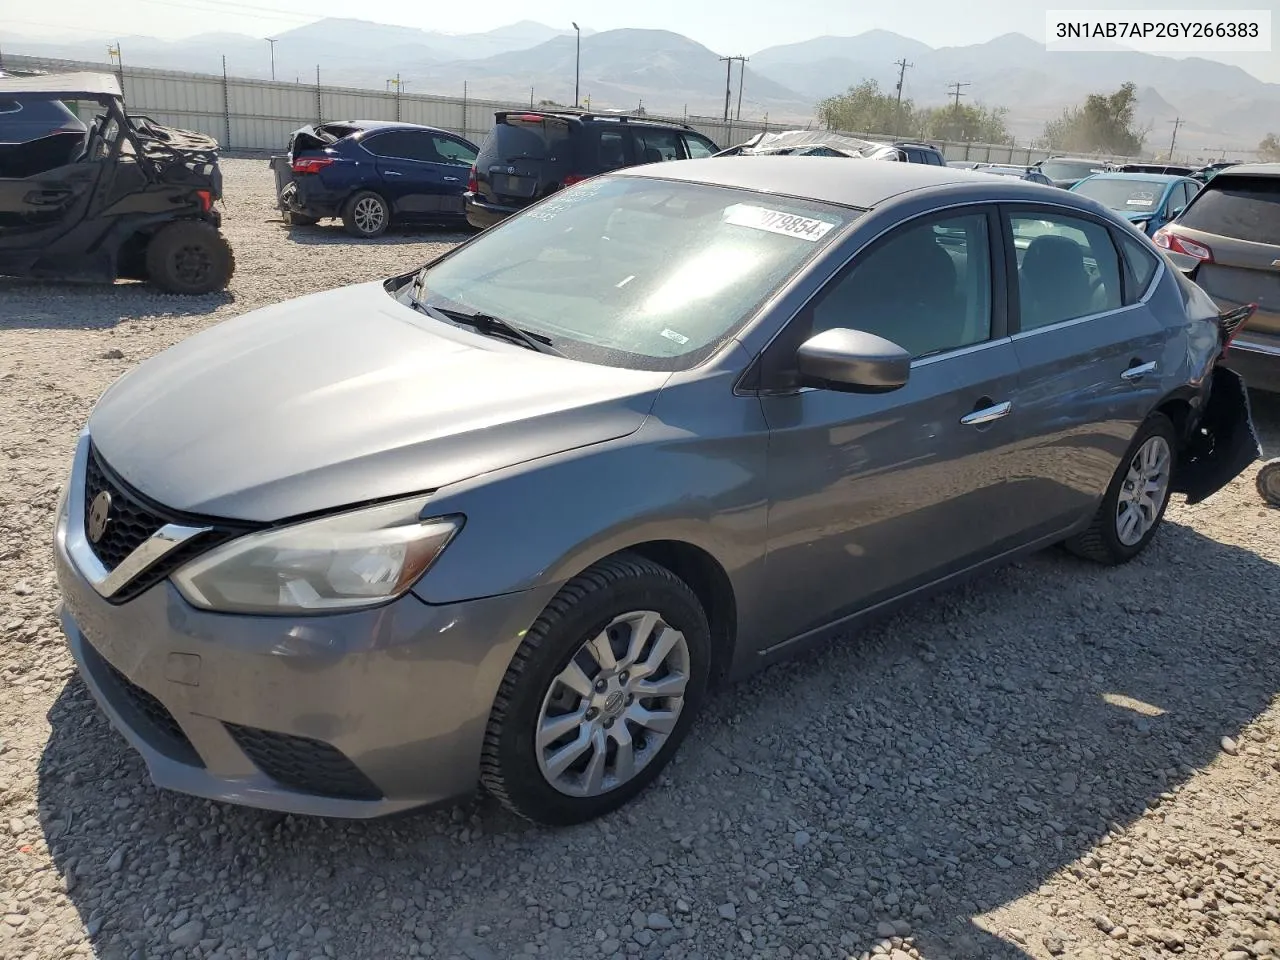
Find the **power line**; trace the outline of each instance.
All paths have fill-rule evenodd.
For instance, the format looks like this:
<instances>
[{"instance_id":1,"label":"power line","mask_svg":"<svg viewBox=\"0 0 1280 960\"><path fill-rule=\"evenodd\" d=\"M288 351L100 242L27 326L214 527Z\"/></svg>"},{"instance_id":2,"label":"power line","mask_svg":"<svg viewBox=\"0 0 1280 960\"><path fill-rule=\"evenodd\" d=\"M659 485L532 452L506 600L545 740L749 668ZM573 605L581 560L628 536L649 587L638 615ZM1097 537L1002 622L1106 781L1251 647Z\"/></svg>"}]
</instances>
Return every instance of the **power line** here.
<instances>
[{"instance_id":1,"label":"power line","mask_svg":"<svg viewBox=\"0 0 1280 960\"><path fill-rule=\"evenodd\" d=\"M905 70L909 68L913 68L914 64L908 62L903 58L895 62L895 65L899 67L899 76L896 87L895 136L901 136L901 104L905 74Z\"/></svg>"},{"instance_id":2,"label":"power line","mask_svg":"<svg viewBox=\"0 0 1280 960\"><path fill-rule=\"evenodd\" d=\"M954 98L954 107L958 112L960 97L968 95L961 92L961 88L972 84L968 82L955 82L947 86L952 90L952 95Z\"/></svg>"}]
</instances>

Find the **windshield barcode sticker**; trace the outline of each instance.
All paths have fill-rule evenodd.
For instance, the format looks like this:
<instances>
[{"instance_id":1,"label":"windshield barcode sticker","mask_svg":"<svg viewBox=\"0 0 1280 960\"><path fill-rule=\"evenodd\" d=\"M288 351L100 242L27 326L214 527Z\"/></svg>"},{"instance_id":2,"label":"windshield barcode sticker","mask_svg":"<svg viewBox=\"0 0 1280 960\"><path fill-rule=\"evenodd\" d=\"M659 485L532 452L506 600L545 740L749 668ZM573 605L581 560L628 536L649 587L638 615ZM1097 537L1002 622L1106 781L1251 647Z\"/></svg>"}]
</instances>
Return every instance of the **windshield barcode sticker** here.
<instances>
[{"instance_id":1,"label":"windshield barcode sticker","mask_svg":"<svg viewBox=\"0 0 1280 960\"><path fill-rule=\"evenodd\" d=\"M798 238L811 242L815 242L823 237L833 228L833 224L820 220L744 204L737 204L725 209L724 222L739 226L747 227Z\"/></svg>"}]
</instances>

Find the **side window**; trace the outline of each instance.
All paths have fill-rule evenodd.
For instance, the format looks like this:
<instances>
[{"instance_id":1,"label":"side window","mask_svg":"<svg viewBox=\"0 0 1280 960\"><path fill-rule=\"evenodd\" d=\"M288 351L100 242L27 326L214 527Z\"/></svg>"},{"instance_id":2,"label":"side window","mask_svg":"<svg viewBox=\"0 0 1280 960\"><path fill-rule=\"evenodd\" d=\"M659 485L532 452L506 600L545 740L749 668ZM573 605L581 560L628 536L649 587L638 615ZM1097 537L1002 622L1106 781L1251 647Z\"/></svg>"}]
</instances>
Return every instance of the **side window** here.
<instances>
[{"instance_id":1,"label":"side window","mask_svg":"<svg viewBox=\"0 0 1280 960\"><path fill-rule=\"evenodd\" d=\"M633 129L633 135L636 152L636 160L639 164L677 160L682 159L680 136L675 131L665 130Z\"/></svg>"},{"instance_id":2,"label":"side window","mask_svg":"<svg viewBox=\"0 0 1280 960\"><path fill-rule=\"evenodd\" d=\"M1149 250L1135 237L1120 235L1120 243L1125 267L1124 302L1126 306L1136 303L1145 295L1157 271L1159 263L1155 254Z\"/></svg>"},{"instance_id":3,"label":"side window","mask_svg":"<svg viewBox=\"0 0 1280 960\"><path fill-rule=\"evenodd\" d=\"M625 149L626 145L624 132L616 129L602 129L600 133L599 148L599 161L601 172L609 171L621 168L627 165Z\"/></svg>"},{"instance_id":4,"label":"side window","mask_svg":"<svg viewBox=\"0 0 1280 960\"><path fill-rule=\"evenodd\" d=\"M945 162L941 154L932 151L927 154L930 164L938 166L945 166Z\"/></svg>"},{"instance_id":5,"label":"side window","mask_svg":"<svg viewBox=\"0 0 1280 960\"><path fill-rule=\"evenodd\" d=\"M390 131L367 138L362 141L365 148L377 156L387 158L417 160L436 159L434 150L431 146L430 138L407 131Z\"/></svg>"},{"instance_id":6,"label":"side window","mask_svg":"<svg viewBox=\"0 0 1280 960\"><path fill-rule=\"evenodd\" d=\"M688 156L691 158L704 158L713 156L714 152L710 143L703 138L692 134L684 134L684 141Z\"/></svg>"},{"instance_id":7,"label":"side window","mask_svg":"<svg viewBox=\"0 0 1280 960\"><path fill-rule=\"evenodd\" d=\"M991 271L986 213L977 213L905 225L856 257L852 264L828 285L812 308L812 334L839 327L859 329L887 338L918 357L979 343L991 337Z\"/></svg>"},{"instance_id":8,"label":"side window","mask_svg":"<svg viewBox=\"0 0 1280 960\"><path fill-rule=\"evenodd\" d=\"M1119 256L1107 228L1087 219L1047 212L1041 215L1015 215L1011 217L1011 227L1017 254L1021 311L1021 331L1032 330L1069 320L1117 309L1122 305Z\"/></svg>"},{"instance_id":9,"label":"side window","mask_svg":"<svg viewBox=\"0 0 1280 960\"><path fill-rule=\"evenodd\" d=\"M435 153L441 162L470 167L475 161L477 153L460 141L438 136L432 136L432 143Z\"/></svg>"},{"instance_id":10,"label":"side window","mask_svg":"<svg viewBox=\"0 0 1280 960\"><path fill-rule=\"evenodd\" d=\"M1185 194L1185 199L1183 206L1187 206L1200 190L1200 185L1193 182L1184 182L1182 186Z\"/></svg>"}]
</instances>

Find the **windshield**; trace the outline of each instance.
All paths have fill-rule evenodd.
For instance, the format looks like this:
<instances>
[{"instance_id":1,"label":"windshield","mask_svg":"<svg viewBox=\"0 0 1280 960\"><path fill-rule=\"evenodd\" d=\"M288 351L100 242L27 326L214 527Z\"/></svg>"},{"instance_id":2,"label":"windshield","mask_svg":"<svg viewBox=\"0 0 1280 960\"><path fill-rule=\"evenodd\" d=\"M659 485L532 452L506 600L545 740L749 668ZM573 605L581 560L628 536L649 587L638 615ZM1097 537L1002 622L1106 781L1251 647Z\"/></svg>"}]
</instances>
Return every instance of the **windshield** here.
<instances>
[{"instance_id":1,"label":"windshield","mask_svg":"<svg viewBox=\"0 0 1280 960\"><path fill-rule=\"evenodd\" d=\"M1073 191L1097 201L1110 209L1130 213L1152 212L1156 209L1167 188L1167 183L1154 180L1093 178L1077 184Z\"/></svg>"},{"instance_id":2,"label":"windshield","mask_svg":"<svg viewBox=\"0 0 1280 960\"><path fill-rule=\"evenodd\" d=\"M496 316L519 328L548 338L555 348L572 358L622 367L663 370L686 369L701 361L751 317L763 301L858 215L857 211L726 188L645 178L605 176L575 186L493 228L418 274L425 304Z\"/></svg>"},{"instance_id":3,"label":"windshield","mask_svg":"<svg viewBox=\"0 0 1280 960\"><path fill-rule=\"evenodd\" d=\"M1102 161L1083 161L1047 160L1040 164L1041 171L1052 180L1081 179L1101 170Z\"/></svg>"}]
</instances>

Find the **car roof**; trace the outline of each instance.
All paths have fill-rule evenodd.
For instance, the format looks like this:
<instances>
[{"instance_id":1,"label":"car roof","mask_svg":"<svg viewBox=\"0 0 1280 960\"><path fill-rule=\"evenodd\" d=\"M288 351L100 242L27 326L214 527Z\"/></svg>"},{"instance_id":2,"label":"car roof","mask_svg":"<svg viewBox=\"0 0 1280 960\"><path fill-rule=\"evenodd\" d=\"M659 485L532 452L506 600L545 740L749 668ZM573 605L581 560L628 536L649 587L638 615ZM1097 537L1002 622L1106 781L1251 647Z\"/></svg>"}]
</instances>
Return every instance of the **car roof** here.
<instances>
[{"instance_id":1,"label":"car roof","mask_svg":"<svg viewBox=\"0 0 1280 960\"><path fill-rule=\"evenodd\" d=\"M743 189L757 192L819 201L861 209L871 209L903 193L939 188L958 194L957 199L979 202L985 200L1044 200L1046 187L1028 181L935 165L878 162L851 158L776 156L756 156L748 163L736 157L673 161L626 168L613 172L617 176L673 180ZM1067 191L1056 191L1054 203L1066 202L1083 210L1096 211L1100 205Z\"/></svg>"},{"instance_id":2,"label":"car roof","mask_svg":"<svg viewBox=\"0 0 1280 960\"><path fill-rule=\"evenodd\" d=\"M1149 182L1171 183L1191 178L1184 175L1135 172L1117 172L1099 173L1085 179L1088 180L1127 180Z\"/></svg>"},{"instance_id":3,"label":"car roof","mask_svg":"<svg viewBox=\"0 0 1280 960\"><path fill-rule=\"evenodd\" d=\"M0 77L0 95L7 97L45 97L53 99L75 99L122 98L122 92L117 78L109 73L80 72L61 74L49 74L24 77L6 76Z\"/></svg>"},{"instance_id":4,"label":"car roof","mask_svg":"<svg viewBox=\"0 0 1280 960\"><path fill-rule=\"evenodd\" d=\"M361 132L365 132L401 129L401 130L424 131L457 136L449 131L440 128L407 122L397 121L369 120L353 120L351 121L328 121L325 125L333 125L348 126L356 128Z\"/></svg>"},{"instance_id":5,"label":"car roof","mask_svg":"<svg viewBox=\"0 0 1280 960\"><path fill-rule=\"evenodd\" d=\"M1280 176L1280 162L1271 162L1267 163L1255 163L1237 164L1224 168L1214 177L1215 181L1221 177L1254 176Z\"/></svg>"}]
</instances>

